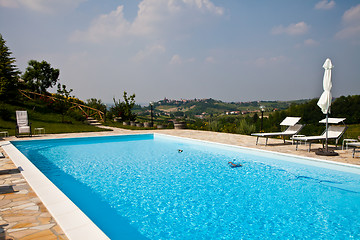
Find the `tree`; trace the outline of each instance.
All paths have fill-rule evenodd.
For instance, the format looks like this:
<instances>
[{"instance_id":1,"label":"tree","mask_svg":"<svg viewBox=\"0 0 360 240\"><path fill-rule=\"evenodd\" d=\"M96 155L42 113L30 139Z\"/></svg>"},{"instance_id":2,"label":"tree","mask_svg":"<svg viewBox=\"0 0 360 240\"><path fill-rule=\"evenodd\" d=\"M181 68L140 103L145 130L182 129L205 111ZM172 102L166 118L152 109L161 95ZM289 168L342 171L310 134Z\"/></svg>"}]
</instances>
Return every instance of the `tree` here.
<instances>
[{"instance_id":1,"label":"tree","mask_svg":"<svg viewBox=\"0 0 360 240\"><path fill-rule=\"evenodd\" d=\"M346 123L349 124L356 124L360 122L360 95L353 95L351 96L342 96L338 98L332 103L331 108L331 113L330 113L332 117L342 117L346 118Z\"/></svg>"},{"instance_id":2,"label":"tree","mask_svg":"<svg viewBox=\"0 0 360 240\"><path fill-rule=\"evenodd\" d=\"M66 89L66 85L62 85L59 83L57 87L58 88L56 97L61 100L56 101L54 104L55 105L54 107L62 116L62 121L64 124L64 117L67 112L71 106L70 102L69 104L70 93L74 90L72 89L68 90Z\"/></svg>"},{"instance_id":3,"label":"tree","mask_svg":"<svg viewBox=\"0 0 360 240\"><path fill-rule=\"evenodd\" d=\"M13 96L16 92L17 87L18 79L20 73L14 63L16 62L15 58L11 57L12 51L11 53L9 49L6 45L6 41L3 38L1 34L0 35L0 100L3 100Z\"/></svg>"},{"instance_id":4,"label":"tree","mask_svg":"<svg viewBox=\"0 0 360 240\"><path fill-rule=\"evenodd\" d=\"M121 100L116 101L113 97L114 105L110 110L110 111L114 116L119 117L124 121L131 120L131 121L135 120L136 116L136 114L133 114L131 111L135 104L135 94L131 95L132 96L127 97L127 93L128 92L124 91L123 98L124 98L124 102L119 101Z\"/></svg>"},{"instance_id":5,"label":"tree","mask_svg":"<svg viewBox=\"0 0 360 240\"><path fill-rule=\"evenodd\" d=\"M39 62L35 60L30 60L28 63L29 66L26 69L26 71L22 77L24 79L25 83L30 90L40 93L46 93L46 90L51 87L55 86L59 79L59 75L60 73L59 69L56 69L52 68L50 64L45 61Z\"/></svg>"},{"instance_id":6,"label":"tree","mask_svg":"<svg viewBox=\"0 0 360 240\"><path fill-rule=\"evenodd\" d=\"M257 113L255 113L252 118L252 122L254 123L258 123L257 122L259 119L259 117Z\"/></svg>"},{"instance_id":7,"label":"tree","mask_svg":"<svg viewBox=\"0 0 360 240\"><path fill-rule=\"evenodd\" d=\"M106 104L103 103L101 99L91 98L92 99L87 99L87 101L86 105L93 108L97 109L105 113L106 113Z\"/></svg>"},{"instance_id":8,"label":"tree","mask_svg":"<svg viewBox=\"0 0 360 240\"><path fill-rule=\"evenodd\" d=\"M107 108L106 104L101 101L101 99L91 98L92 99L87 99L87 101L86 105L88 106L96 109L99 110L105 114L103 116L105 117L104 121L106 121L107 109Z\"/></svg>"}]
</instances>

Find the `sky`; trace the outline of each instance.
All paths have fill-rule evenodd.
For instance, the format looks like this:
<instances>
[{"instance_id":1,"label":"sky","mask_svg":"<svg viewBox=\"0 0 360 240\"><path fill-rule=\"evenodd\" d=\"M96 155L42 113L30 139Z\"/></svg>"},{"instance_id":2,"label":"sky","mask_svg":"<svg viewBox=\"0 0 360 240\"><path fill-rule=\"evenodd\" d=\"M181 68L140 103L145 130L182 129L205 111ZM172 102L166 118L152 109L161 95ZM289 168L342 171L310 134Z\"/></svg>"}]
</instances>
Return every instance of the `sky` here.
<instances>
[{"instance_id":1,"label":"sky","mask_svg":"<svg viewBox=\"0 0 360 240\"><path fill-rule=\"evenodd\" d=\"M130 94L136 93L136 102L144 104L166 98L177 99L211 98L229 102L266 100L264 101L318 98L322 92L323 64L328 57L334 65L332 72L333 87L332 92L334 97L360 94L360 0L255 0L100 0L0 0L0 32L12 52L20 71L25 72L29 60L46 61L54 68L60 69L60 82L73 90L72 94L81 99L97 98L106 103L111 103L113 98L121 99L124 91Z\"/></svg>"}]
</instances>

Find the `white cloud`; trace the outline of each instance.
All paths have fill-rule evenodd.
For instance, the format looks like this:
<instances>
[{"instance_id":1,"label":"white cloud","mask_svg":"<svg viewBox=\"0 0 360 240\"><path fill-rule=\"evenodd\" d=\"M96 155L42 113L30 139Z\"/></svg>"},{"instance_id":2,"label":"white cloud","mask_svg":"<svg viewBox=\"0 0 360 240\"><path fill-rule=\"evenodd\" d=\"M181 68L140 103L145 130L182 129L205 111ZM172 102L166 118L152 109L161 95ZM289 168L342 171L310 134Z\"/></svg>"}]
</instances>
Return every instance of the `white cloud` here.
<instances>
[{"instance_id":1,"label":"white cloud","mask_svg":"<svg viewBox=\"0 0 360 240\"><path fill-rule=\"evenodd\" d=\"M358 5L351 8L345 12L342 18L343 24L343 29L336 34L336 38L343 39L356 39L360 38L360 4L358 4Z\"/></svg>"},{"instance_id":2,"label":"white cloud","mask_svg":"<svg viewBox=\"0 0 360 240\"><path fill-rule=\"evenodd\" d=\"M215 6L210 0L144 0L139 3L137 15L133 22L130 22L125 19L123 13L124 7L120 6L115 10L107 14L102 15L94 20L90 26L86 31L77 31L71 36L71 40L82 41L99 42L105 39L111 38L116 39L122 38L125 36L129 37L136 36L152 37L157 38L162 33L167 33L170 31L175 31L187 23L189 27L196 25L196 24L193 18L205 17L205 15L198 14L199 12L215 15L222 15L224 11L222 8Z\"/></svg>"},{"instance_id":3,"label":"white cloud","mask_svg":"<svg viewBox=\"0 0 360 240\"><path fill-rule=\"evenodd\" d=\"M194 57L190 58L184 58L177 54L176 54L172 56L169 62L170 65L175 65L188 64L192 64L196 63L196 59Z\"/></svg>"},{"instance_id":4,"label":"white cloud","mask_svg":"<svg viewBox=\"0 0 360 240\"><path fill-rule=\"evenodd\" d=\"M306 47L311 47L319 45L319 42L313 39L307 39L305 40L301 43L295 45L295 48L300 48L305 46Z\"/></svg>"},{"instance_id":5,"label":"white cloud","mask_svg":"<svg viewBox=\"0 0 360 240\"><path fill-rule=\"evenodd\" d=\"M343 17L343 21L347 24L359 24L360 20L360 4L358 4L358 5L351 8L344 13Z\"/></svg>"},{"instance_id":6,"label":"white cloud","mask_svg":"<svg viewBox=\"0 0 360 240\"><path fill-rule=\"evenodd\" d=\"M19 5L17 1L15 0L0 0L0 7L11 8L15 8L19 7Z\"/></svg>"},{"instance_id":7,"label":"white cloud","mask_svg":"<svg viewBox=\"0 0 360 240\"><path fill-rule=\"evenodd\" d=\"M322 0L315 5L315 9L324 10L329 10L335 7L335 1L333 0L329 1L331 0L327 1L329 0Z\"/></svg>"},{"instance_id":8,"label":"white cloud","mask_svg":"<svg viewBox=\"0 0 360 240\"><path fill-rule=\"evenodd\" d=\"M0 6L3 7L20 8L20 7L34 11L44 13L54 13L62 11L76 8L77 6L83 2L88 1L86 0L0 0Z\"/></svg>"},{"instance_id":9,"label":"white cloud","mask_svg":"<svg viewBox=\"0 0 360 240\"><path fill-rule=\"evenodd\" d=\"M162 0L158 1L154 0L143 0L138 6L139 10L138 11L137 16L131 26L130 33L137 35L148 35L154 33L156 30L158 25L165 21L169 18L172 13L174 13L175 9L179 9L179 7L175 5L174 1L171 0L172 4L167 4Z\"/></svg>"},{"instance_id":10,"label":"white cloud","mask_svg":"<svg viewBox=\"0 0 360 240\"><path fill-rule=\"evenodd\" d=\"M170 64L173 65L182 64L182 60L180 56L176 54L175 56L174 54L170 61Z\"/></svg>"},{"instance_id":11,"label":"white cloud","mask_svg":"<svg viewBox=\"0 0 360 240\"><path fill-rule=\"evenodd\" d=\"M302 35L308 32L309 28L310 28L304 21L293 24L288 25L290 26L285 27L281 25L273 28L272 30L272 34L277 35L281 34L294 35Z\"/></svg>"},{"instance_id":12,"label":"white cloud","mask_svg":"<svg viewBox=\"0 0 360 240\"><path fill-rule=\"evenodd\" d=\"M316 41L312 39L307 39L304 41L304 45L307 46L314 46L319 45L319 42Z\"/></svg>"},{"instance_id":13,"label":"white cloud","mask_svg":"<svg viewBox=\"0 0 360 240\"><path fill-rule=\"evenodd\" d=\"M206 58L205 61L207 63L215 63L215 58L211 56L210 56Z\"/></svg>"},{"instance_id":14,"label":"white cloud","mask_svg":"<svg viewBox=\"0 0 360 240\"><path fill-rule=\"evenodd\" d=\"M154 45L149 47L148 47L144 50L139 51L132 59L132 61L136 62L140 62L154 55L164 53L166 50L164 46L160 45Z\"/></svg>"},{"instance_id":15,"label":"white cloud","mask_svg":"<svg viewBox=\"0 0 360 240\"><path fill-rule=\"evenodd\" d=\"M215 6L211 1L207 0L183 0L183 2L192 6L196 6L199 10L200 9L204 11L208 11L217 15L223 15L224 12L223 8Z\"/></svg>"},{"instance_id":16,"label":"white cloud","mask_svg":"<svg viewBox=\"0 0 360 240\"><path fill-rule=\"evenodd\" d=\"M72 35L70 39L74 41L80 41L85 40L91 42L99 42L105 39L112 38L120 38L128 34L130 27L130 23L125 20L123 12L123 6L118 6L116 10L113 11L108 14L101 15L96 19L93 22L88 30L84 32L80 31L77 31Z\"/></svg>"},{"instance_id":17,"label":"white cloud","mask_svg":"<svg viewBox=\"0 0 360 240\"><path fill-rule=\"evenodd\" d=\"M348 39L355 38L360 36L360 26L350 26L343 29L336 34L336 38L343 39Z\"/></svg>"}]
</instances>

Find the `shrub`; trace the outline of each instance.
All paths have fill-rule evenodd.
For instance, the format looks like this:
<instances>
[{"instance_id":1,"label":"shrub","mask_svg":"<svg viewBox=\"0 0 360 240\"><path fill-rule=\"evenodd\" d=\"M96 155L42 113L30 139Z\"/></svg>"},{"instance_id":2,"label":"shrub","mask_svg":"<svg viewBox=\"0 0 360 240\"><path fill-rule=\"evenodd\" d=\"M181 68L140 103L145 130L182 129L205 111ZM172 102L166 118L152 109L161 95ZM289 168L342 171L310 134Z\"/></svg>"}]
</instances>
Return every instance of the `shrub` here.
<instances>
[{"instance_id":1,"label":"shrub","mask_svg":"<svg viewBox=\"0 0 360 240\"><path fill-rule=\"evenodd\" d=\"M3 120L8 121L11 119L11 111L4 107L5 106L0 106L0 116Z\"/></svg>"},{"instance_id":2,"label":"shrub","mask_svg":"<svg viewBox=\"0 0 360 240\"><path fill-rule=\"evenodd\" d=\"M208 127L209 130L211 131L220 132L221 130L221 125L219 121L215 120L211 121L210 120Z\"/></svg>"},{"instance_id":3,"label":"shrub","mask_svg":"<svg viewBox=\"0 0 360 240\"><path fill-rule=\"evenodd\" d=\"M85 121L86 119L86 117L81 113L77 111L75 111L71 109L69 111L68 109L67 115L76 120L77 121Z\"/></svg>"},{"instance_id":4,"label":"shrub","mask_svg":"<svg viewBox=\"0 0 360 240\"><path fill-rule=\"evenodd\" d=\"M248 123L245 119L241 119L239 122L239 124L237 128L236 129L236 133L240 134L244 134L248 135L256 131L256 128L254 124Z\"/></svg>"}]
</instances>

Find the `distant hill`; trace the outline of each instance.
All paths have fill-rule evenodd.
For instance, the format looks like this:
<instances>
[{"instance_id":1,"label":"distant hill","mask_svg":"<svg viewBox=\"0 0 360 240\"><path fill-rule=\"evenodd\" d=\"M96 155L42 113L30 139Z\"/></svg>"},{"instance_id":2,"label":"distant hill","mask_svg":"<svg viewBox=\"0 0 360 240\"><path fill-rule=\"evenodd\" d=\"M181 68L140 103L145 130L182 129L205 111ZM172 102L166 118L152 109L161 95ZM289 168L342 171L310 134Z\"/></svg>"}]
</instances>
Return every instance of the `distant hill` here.
<instances>
[{"instance_id":1,"label":"distant hill","mask_svg":"<svg viewBox=\"0 0 360 240\"><path fill-rule=\"evenodd\" d=\"M258 112L260 111L260 106L264 106L266 112L270 111L283 110L288 108L292 104L302 104L311 100L278 101L261 101L239 102L224 102L220 100L216 100L211 98L207 99L176 100L164 99L154 103L154 108L157 112L161 112L165 114L185 114L188 116L197 116L204 115L213 114L217 115L222 114L234 115Z\"/></svg>"}]
</instances>

